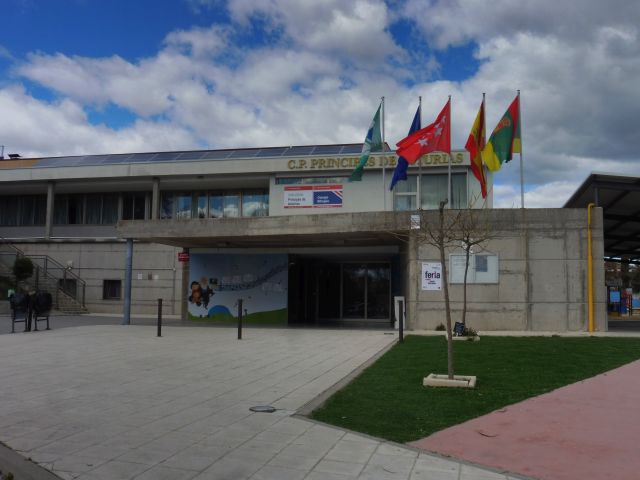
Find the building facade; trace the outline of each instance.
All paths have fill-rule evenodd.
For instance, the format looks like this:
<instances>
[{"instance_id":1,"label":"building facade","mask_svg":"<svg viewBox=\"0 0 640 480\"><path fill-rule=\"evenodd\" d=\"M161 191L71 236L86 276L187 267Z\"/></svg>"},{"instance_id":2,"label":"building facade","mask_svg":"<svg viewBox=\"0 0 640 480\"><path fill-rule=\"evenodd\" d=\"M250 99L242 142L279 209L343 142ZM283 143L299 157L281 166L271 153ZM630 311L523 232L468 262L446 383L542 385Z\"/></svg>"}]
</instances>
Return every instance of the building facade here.
<instances>
[{"instance_id":1,"label":"building facade","mask_svg":"<svg viewBox=\"0 0 640 480\"><path fill-rule=\"evenodd\" d=\"M394 297L404 297L408 328L433 328L443 321L441 292L422 288L425 264L438 262L434 249L411 233L412 217L419 211L423 221L433 225L438 204L448 196L447 179L451 161L451 212L469 208L484 212L493 234L474 255L469 284L469 324L478 329L584 330L586 326L586 213L582 210L493 210L490 175L488 200L481 199L479 185L471 173L467 152L427 155L409 169L409 179L388 190L396 159L392 153L371 155L361 182L347 181L358 161L361 144L250 149L103 155L0 161L0 237L29 256L46 255L67 271L60 282L69 292L82 286L84 303L89 312L121 313L125 297L126 259L132 252L131 311L135 314L155 312L157 299L162 297L166 312L182 316L185 320L206 322L227 321L235 316L241 298L245 317L255 324L295 325L388 326L394 324ZM460 310L460 248L454 245L447 251L455 313ZM604 303L596 294L597 322L605 330ZM602 245L596 216L594 246ZM134 240L129 253L126 240Z\"/></svg>"}]
</instances>

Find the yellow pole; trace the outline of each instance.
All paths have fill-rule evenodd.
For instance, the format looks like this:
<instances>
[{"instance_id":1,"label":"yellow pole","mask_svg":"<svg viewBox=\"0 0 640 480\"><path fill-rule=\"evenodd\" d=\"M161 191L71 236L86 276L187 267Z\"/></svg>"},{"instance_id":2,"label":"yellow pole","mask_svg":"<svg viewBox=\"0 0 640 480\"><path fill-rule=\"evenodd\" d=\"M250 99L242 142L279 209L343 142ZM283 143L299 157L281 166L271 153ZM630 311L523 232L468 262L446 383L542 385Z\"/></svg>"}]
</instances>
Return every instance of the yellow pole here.
<instances>
[{"instance_id":1,"label":"yellow pole","mask_svg":"<svg viewBox=\"0 0 640 480\"><path fill-rule=\"evenodd\" d=\"M594 330L594 316L593 293L593 265L592 242L591 215L591 209L596 205L593 203L589 203L587 208L588 212L588 270L587 274L588 278L588 330L591 334Z\"/></svg>"}]
</instances>

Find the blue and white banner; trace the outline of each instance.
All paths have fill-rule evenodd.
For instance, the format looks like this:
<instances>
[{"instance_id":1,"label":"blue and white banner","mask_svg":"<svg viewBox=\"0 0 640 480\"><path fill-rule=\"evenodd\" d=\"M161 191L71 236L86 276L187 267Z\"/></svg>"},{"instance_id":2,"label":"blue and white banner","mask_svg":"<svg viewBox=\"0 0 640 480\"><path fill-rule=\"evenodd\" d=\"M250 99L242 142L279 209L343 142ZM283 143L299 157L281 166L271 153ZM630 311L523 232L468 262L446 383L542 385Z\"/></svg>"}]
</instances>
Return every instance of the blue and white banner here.
<instances>
[{"instance_id":1,"label":"blue and white banner","mask_svg":"<svg viewBox=\"0 0 640 480\"><path fill-rule=\"evenodd\" d=\"M289 186L284 188L284 208L341 208L343 204L343 186L339 184L331 185L317 185Z\"/></svg>"}]
</instances>

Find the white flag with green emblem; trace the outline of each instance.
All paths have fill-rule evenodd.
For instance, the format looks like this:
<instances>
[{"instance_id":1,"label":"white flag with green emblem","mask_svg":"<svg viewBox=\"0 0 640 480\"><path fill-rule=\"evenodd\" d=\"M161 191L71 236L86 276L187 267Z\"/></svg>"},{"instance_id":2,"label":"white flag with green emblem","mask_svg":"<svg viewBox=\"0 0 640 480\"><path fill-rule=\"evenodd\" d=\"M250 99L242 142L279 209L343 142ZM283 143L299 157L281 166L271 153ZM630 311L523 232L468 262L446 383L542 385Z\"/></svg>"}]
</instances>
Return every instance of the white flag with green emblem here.
<instances>
[{"instance_id":1,"label":"white flag with green emblem","mask_svg":"<svg viewBox=\"0 0 640 480\"><path fill-rule=\"evenodd\" d=\"M382 141L380 115L381 113L381 103L370 125L363 145L359 162L356 168L350 177L348 181L361 181L364 167L368 160L371 152L378 152L382 151Z\"/></svg>"}]
</instances>

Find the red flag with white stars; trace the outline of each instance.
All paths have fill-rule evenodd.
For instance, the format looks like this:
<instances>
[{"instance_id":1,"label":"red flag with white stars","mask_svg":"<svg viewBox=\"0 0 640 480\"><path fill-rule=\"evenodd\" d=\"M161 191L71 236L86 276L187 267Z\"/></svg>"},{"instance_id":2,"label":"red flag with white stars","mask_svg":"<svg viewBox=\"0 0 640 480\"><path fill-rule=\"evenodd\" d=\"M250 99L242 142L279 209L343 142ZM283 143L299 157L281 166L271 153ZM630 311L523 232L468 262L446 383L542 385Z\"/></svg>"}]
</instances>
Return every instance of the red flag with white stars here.
<instances>
[{"instance_id":1,"label":"red flag with white stars","mask_svg":"<svg viewBox=\"0 0 640 480\"><path fill-rule=\"evenodd\" d=\"M451 153L450 116L450 99L438 116L435 122L411 134L396 144L398 148L396 151L397 155L405 158L410 164L414 164L419 158L428 153L436 151L440 152Z\"/></svg>"}]
</instances>

